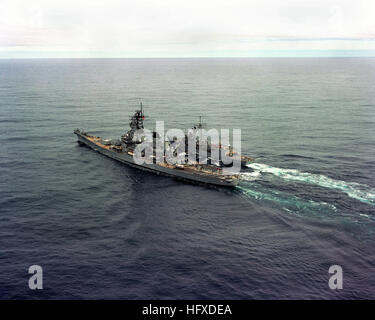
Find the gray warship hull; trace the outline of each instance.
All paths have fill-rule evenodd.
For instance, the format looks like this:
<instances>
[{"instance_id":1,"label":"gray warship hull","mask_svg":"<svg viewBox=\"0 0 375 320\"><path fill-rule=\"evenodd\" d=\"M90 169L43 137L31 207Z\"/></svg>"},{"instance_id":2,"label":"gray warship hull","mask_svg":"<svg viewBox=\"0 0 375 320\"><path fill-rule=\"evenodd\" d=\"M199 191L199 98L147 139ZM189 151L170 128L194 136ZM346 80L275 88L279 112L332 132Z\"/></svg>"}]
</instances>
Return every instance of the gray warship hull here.
<instances>
[{"instance_id":1,"label":"gray warship hull","mask_svg":"<svg viewBox=\"0 0 375 320\"><path fill-rule=\"evenodd\" d=\"M133 156L125 152L118 152L110 149L91 139L92 137L85 134L79 130L73 131L76 135L79 143L85 145L102 154L117 161L138 169L154 173L155 174L167 176L183 181L191 183L196 183L200 184L224 187L234 187L238 184L238 179L234 179L227 176L217 174L215 175L191 172L174 168L166 167L156 164L143 164L141 165L134 162Z\"/></svg>"}]
</instances>

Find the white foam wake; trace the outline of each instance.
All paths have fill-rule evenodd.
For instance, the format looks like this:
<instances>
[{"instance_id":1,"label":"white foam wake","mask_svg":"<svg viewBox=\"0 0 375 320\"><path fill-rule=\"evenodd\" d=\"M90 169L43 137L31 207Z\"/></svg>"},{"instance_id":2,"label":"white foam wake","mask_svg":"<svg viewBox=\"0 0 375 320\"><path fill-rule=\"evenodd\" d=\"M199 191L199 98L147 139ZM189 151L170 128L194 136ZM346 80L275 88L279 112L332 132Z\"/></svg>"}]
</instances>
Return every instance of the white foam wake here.
<instances>
[{"instance_id":1,"label":"white foam wake","mask_svg":"<svg viewBox=\"0 0 375 320\"><path fill-rule=\"evenodd\" d=\"M331 204L324 202L316 202L312 200L304 200L295 196L289 196L283 195L276 191L268 191L265 193L261 191L257 191L256 189L243 187L241 186L237 186L237 189L241 191L244 194L252 198L266 200L279 203L279 204L283 205L283 209L289 212L293 212L287 207L293 207L293 211L299 211L310 208L315 208L319 207L328 208L335 211L337 210L335 206Z\"/></svg>"},{"instance_id":2,"label":"white foam wake","mask_svg":"<svg viewBox=\"0 0 375 320\"><path fill-rule=\"evenodd\" d=\"M262 174L258 171L253 171L255 172L245 172L241 173L241 179L247 181L254 181L258 179L261 175Z\"/></svg>"},{"instance_id":3,"label":"white foam wake","mask_svg":"<svg viewBox=\"0 0 375 320\"><path fill-rule=\"evenodd\" d=\"M375 189L371 188L366 185L353 182L347 182L340 180L336 180L323 175L304 172L301 172L295 169L286 169L274 167L265 164L257 163L252 163L247 165L249 167L253 169L255 173L267 173L272 174L283 179L302 182L312 184L331 189L339 190L347 194L348 196L356 199L366 203L375 204Z\"/></svg>"}]
</instances>

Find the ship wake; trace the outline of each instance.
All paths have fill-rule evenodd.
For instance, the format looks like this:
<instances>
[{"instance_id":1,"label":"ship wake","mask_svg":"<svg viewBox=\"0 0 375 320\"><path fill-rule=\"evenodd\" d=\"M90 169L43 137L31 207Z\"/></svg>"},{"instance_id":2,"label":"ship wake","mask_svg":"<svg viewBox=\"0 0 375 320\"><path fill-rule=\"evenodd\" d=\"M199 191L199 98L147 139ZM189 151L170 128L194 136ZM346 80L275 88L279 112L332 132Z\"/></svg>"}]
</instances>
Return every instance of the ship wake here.
<instances>
[{"instance_id":1,"label":"ship wake","mask_svg":"<svg viewBox=\"0 0 375 320\"><path fill-rule=\"evenodd\" d=\"M237 190L246 196L257 199L270 201L279 204L282 208L284 210L290 213L296 213L311 209L318 210L324 210L329 209L335 213L338 209L332 204L325 202L317 202L312 200L308 200L302 199L296 196L283 194L277 191L273 190L268 190L265 193L264 190L259 190L255 185L251 185L251 187L247 186L237 186Z\"/></svg>"},{"instance_id":2,"label":"ship wake","mask_svg":"<svg viewBox=\"0 0 375 320\"><path fill-rule=\"evenodd\" d=\"M262 174L270 174L289 181L294 181L311 184L330 189L342 191L350 197L369 204L375 205L375 189L364 184L360 184L355 182L348 182L340 180L336 180L323 175L304 172L294 169L285 169L271 166L266 164L256 163L251 163L246 166L254 170L252 173L243 173L241 177L243 180L252 181L256 180Z\"/></svg>"}]
</instances>

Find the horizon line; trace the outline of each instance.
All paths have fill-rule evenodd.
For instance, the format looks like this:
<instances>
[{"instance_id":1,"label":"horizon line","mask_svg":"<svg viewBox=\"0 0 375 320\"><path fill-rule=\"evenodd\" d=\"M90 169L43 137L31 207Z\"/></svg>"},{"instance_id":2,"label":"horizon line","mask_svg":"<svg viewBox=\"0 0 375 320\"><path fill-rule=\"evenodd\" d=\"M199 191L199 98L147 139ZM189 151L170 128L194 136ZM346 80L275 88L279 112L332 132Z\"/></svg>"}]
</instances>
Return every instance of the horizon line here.
<instances>
[{"instance_id":1,"label":"horizon line","mask_svg":"<svg viewBox=\"0 0 375 320\"><path fill-rule=\"evenodd\" d=\"M164 56L130 57L0 57L0 60L96 60L135 59L144 59L142 60L153 59L346 59L369 58L374 59L375 55L369 56L363 56L359 55L357 56L169 56Z\"/></svg>"},{"instance_id":2,"label":"horizon line","mask_svg":"<svg viewBox=\"0 0 375 320\"><path fill-rule=\"evenodd\" d=\"M352 50L348 49L340 50L314 49L316 50L253 50L249 51L245 50L232 50L189 52L185 54L172 53L169 55L165 52L149 52L151 53L123 52L113 53L102 51L41 51L37 52L23 51L0 51L0 59L14 60L21 59L172 59L215 58L303 58L371 58L375 57L375 50L369 49L362 49Z\"/></svg>"}]
</instances>

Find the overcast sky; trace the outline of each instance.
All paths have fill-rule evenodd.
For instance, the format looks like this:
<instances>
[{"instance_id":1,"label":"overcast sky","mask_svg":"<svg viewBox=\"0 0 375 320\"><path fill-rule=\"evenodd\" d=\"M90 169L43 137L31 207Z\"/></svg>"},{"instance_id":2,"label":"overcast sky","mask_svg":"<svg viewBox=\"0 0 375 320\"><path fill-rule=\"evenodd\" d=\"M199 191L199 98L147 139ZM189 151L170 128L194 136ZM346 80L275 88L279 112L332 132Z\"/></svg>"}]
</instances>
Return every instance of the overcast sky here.
<instances>
[{"instance_id":1,"label":"overcast sky","mask_svg":"<svg viewBox=\"0 0 375 320\"><path fill-rule=\"evenodd\" d=\"M130 1L124 0L0 0L0 58L25 57L172 57L207 56L266 56L311 55L375 55L375 1L371 0L244 0L134 0Z\"/></svg>"}]
</instances>

